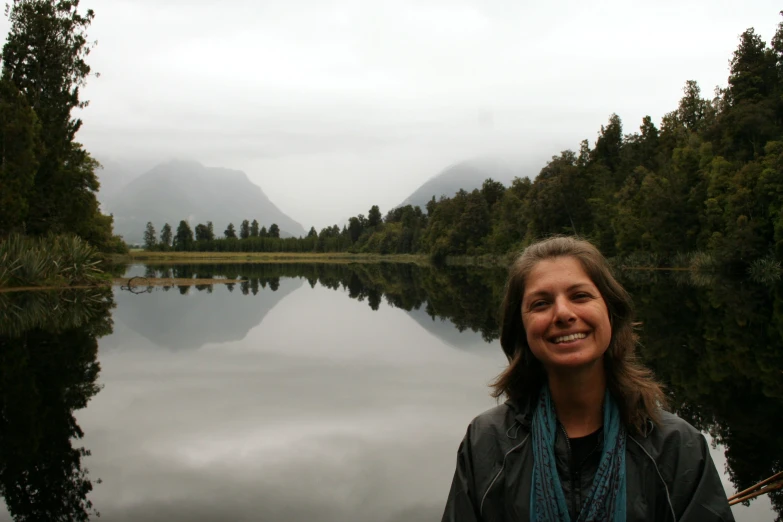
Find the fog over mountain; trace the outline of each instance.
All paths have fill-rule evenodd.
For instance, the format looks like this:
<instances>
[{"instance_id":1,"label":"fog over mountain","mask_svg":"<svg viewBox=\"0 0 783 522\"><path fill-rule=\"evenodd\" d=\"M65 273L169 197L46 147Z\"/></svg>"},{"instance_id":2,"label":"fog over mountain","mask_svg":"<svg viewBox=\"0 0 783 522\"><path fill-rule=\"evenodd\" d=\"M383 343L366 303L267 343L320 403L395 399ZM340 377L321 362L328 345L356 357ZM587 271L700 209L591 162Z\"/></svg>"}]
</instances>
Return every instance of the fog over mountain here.
<instances>
[{"instance_id":1,"label":"fog over mountain","mask_svg":"<svg viewBox=\"0 0 783 522\"><path fill-rule=\"evenodd\" d=\"M442 196L451 197L462 188L469 192L482 186L483 182L489 178L508 186L515 177L527 177L534 178L543 165L534 165L527 167L519 163L497 158L486 157L463 161L450 166L431 178L404 200L399 206L411 205L418 206L425 210L426 204L433 196L437 201Z\"/></svg>"},{"instance_id":2,"label":"fog over mountain","mask_svg":"<svg viewBox=\"0 0 783 522\"><path fill-rule=\"evenodd\" d=\"M99 173L103 192L108 184L109 194L99 193L104 211L114 214L114 231L130 243L141 243L147 221L151 221L159 233L164 223L169 223L175 230L180 220L188 220L193 228L198 223L213 222L216 234L220 237L227 224L232 223L238 228L243 219L258 220L259 224L268 228L275 222L280 228L282 237L305 235L302 225L284 213L270 200L259 186L251 182L244 172L222 168L206 167L195 161L171 161L156 166L141 176L135 177L119 165L111 164L112 171L104 170ZM131 179L126 185L122 186L121 179ZM116 176L118 180L112 180L112 175Z\"/></svg>"},{"instance_id":3,"label":"fog over mountain","mask_svg":"<svg viewBox=\"0 0 783 522\"><path fill-rule=\"evenodd\" d=\"M266 2L226 0L219 7L203 0L150 0L85 2L79 8L96 10L87 39L99 42L87 59L94 73L79 92L89 105L73 115L84 122L77 139L97 158L196 158L206 164L241 169L278 206L305 226L319 229L377 204L385 213L447 165L469 157L515 154L541 168L547 159L565 149L578 149L581 139L593 140L613 112L622 117L625 133L635 132L647 114L657 123L678 104L686 80L698 80L704 95L727 83L730 57L743 30L754 26L766 42L773 38L780 4L772 0L720 3L701 0L644 3L610 0L599 4L569 0L557 3L498 0L363 2L354 0ZM7 32L9 21L0 16L0 30Z\"/></svg>"}]
</instances>

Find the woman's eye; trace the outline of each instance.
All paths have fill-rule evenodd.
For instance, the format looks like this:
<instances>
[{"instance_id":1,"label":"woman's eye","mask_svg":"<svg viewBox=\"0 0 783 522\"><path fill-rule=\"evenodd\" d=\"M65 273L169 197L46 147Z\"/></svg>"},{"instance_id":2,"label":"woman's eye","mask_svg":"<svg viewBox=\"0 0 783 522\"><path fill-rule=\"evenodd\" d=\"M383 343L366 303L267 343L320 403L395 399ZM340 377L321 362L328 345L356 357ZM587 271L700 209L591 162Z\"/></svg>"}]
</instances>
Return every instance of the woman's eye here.
<instances>
[{"instance_id":1,"label":"woman's eye","mask_svg":"<svg viewBox=\"0 0 783 522\"><path fill-rule=\"evenodd\" d=\"M574 297L575 300L585 300L590 298L591 297L590 294L580 292L580 293L575 294Z\"/></svg>"},{"instance_id":2,"label":"woman's eye","mask_svg":"<svg viewBox=\"0 0 783 522\"><path fill-rule=\"evenodd\" d=\"M546 301L537 301L531 304L531 309L535 309L542 308L547 304Z\"/></svg>"}]
</instances>

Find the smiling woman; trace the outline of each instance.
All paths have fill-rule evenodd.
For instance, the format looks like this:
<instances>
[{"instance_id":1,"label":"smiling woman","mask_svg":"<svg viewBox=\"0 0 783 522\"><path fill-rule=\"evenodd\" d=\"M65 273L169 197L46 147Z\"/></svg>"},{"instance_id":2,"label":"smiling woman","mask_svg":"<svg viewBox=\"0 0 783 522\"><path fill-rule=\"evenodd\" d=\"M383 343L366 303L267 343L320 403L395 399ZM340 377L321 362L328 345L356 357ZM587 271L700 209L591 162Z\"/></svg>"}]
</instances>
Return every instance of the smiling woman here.
<instances>
[{"instance_id":1,"label":"smiling woman","mask_svg":"<svg viewBox=\"0 0 783 522\"><path fill-rule=\"evenodd\" d=\"M443 518L446 522L511 520L532 521L727 521L733 519L721 481L710 456L705 438L687 422L664 410L667 400L651 372L636 361L632 298L613 277L604 256L589 242L570 237L554 237L529 246L511 266L504 299L501 344L510 363L493 384L495 397L507 396L507 402L474 418L458 451L457 467Z\"/></svg>"}]
</instances>

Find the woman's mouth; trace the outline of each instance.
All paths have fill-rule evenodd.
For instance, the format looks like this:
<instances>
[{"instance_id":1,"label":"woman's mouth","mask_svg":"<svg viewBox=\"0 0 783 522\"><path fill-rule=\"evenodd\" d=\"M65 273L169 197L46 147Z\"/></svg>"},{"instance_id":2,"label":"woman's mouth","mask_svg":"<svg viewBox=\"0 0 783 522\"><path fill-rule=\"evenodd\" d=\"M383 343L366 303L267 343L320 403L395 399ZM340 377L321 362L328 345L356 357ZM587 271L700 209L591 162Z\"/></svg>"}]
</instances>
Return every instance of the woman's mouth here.
<instances>
[{"instance_id":1,"label":"woman's mouth","mask_svg":"<svg viewBox=\"0 0 783 522\"><path fill-rule=\"evenodd\" d=\"M553 344L558 344L570 342L586 338L588 334L584 333L576 333L557 337L552 340Z\"/></svg>"}]
</instances>

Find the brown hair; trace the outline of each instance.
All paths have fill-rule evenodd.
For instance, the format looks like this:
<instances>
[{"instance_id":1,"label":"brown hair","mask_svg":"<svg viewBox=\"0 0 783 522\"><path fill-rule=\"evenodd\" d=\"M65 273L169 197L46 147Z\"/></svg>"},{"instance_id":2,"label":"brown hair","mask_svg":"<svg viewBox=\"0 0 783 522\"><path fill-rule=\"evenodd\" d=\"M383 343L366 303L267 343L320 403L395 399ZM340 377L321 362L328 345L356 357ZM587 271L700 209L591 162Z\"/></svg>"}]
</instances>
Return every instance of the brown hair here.
<instances>
[{"instance_id":1,"label":"brown hair","mask_svg":"<svg viewBox=\"0 0 783 522\"><path fill-rule=\"evenodd\" d=\"M535 358L528 345L521 310L526 278L537 263L543 260L561 257L575 258L598 289L606 304L612 329L610 344L603 358L609 390L617 400L625 425L643 433L648 419L656 423L660 421L660 411L668 403L660 385L654 378L652 372L638 361L635 352L637 337L634 331L632 298L614 278L608 263L596 247L587 241L571 236L557 236L537 242L527 247L510 267L502 306L501 345L509 361L509 366L492 382L493 396L497 398L505 395L519 404L525 404L536 396L546 380L546 373L542 364Z\"/></svg>"}]
</instances>

